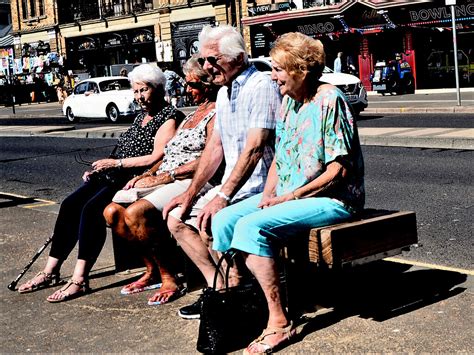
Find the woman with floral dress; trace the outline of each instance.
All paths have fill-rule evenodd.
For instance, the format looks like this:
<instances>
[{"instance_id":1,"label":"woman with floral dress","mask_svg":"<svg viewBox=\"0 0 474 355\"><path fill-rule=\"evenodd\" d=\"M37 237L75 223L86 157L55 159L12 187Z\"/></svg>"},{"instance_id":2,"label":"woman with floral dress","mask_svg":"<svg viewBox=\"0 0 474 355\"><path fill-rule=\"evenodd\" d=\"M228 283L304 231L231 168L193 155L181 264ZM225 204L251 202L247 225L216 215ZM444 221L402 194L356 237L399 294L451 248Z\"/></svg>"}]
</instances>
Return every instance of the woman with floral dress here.
<instances>
[{"instance_id":1,"label":"woman with floral dress","mask_svg":"<svg viewBox=\"0 0 474 355\"><path fill-rule=\"evenodd\" d=\"M271 51L272 63L272 78L279 87L280 93L284 96L276 129L276 152L263 193L221 210L212 220L212 229L214 240L213 248L218 251L233 249L242 251L247 266L256 278L263 290L268 304L269 316L267 327L260 336L247 347L244 353L267 353L288 343L295 334L295 330L281 303L279 277L275 261L279 241L303 235L311 228L341 222L350 218L364 207L363 161L352 109L343 93L334 86L319 81L324 67L325 54L321 42L299 33L287 33L280 37Z\"/></svg>"}]
</instances>

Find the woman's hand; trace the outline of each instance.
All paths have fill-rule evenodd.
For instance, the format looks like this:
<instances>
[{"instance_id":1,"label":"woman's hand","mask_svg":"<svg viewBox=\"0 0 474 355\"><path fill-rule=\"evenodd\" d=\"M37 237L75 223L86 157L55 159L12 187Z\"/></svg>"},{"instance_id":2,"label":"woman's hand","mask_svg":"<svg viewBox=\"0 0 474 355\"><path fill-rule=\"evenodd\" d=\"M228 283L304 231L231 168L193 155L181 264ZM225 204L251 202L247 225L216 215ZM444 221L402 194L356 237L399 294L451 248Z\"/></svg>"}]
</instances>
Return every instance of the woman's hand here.
<instances>
[{"instance_id":1,"label":"woman's hand","mask_svg":"<svg viewBox=\"0 0 474 355\"><path fill-rule=\"evenodd\" d=\"M90 171L85 171L82 177L83 181L85 182L89 181L90 177L90 175L94 172Z\"/></svg>"},{"instance_id":2,"label":"woman's hand","mask_svg":"<svg viewBox=\"0 0 474 355\"><path fill-rule=\"evenodd\" d=\"M165 172L166 173L161 173L155 176L147 176L140 179L135 183L134 187L140 188L145 187L151 187L163 184L167 184L173 181L169 174Z\"/></svg>"},{"instance_id":3,"label":"woman's hand","mask_svg":"<svg viewBox=\"0 0 474 355\"><path fill-rule=\"evenodd\" d=\"M92 163L92 167L93 169L98 171L112 168L117 167L117 160L115 159L102 159Z\"/></svg>"},{"instance_id":4,"label":"woman's hand","mask_svg":"<svg viewBox=\"0 0 474 355\"><path fill-rule=\"evenodd\" d=\"M267 196L263 196L262 199L257 207L262 209L265 208L269 207L288 201L293 200L295 199L293 194L292 193L288 193L280 196L272 196L274 197Z\"/></svg>"},{"instance_id":5,"label":"woman's hand","mask_svg":"<svg viewBox=\"0 0 474 355\"><path fill-rule=\"evenodd\" d=\"M123 190L127 190L134 187L136 183L136 182L145 177L149 175L139 175L141 176L137 176L128 181L123 188Z\"/></svg>"}]
</instances>

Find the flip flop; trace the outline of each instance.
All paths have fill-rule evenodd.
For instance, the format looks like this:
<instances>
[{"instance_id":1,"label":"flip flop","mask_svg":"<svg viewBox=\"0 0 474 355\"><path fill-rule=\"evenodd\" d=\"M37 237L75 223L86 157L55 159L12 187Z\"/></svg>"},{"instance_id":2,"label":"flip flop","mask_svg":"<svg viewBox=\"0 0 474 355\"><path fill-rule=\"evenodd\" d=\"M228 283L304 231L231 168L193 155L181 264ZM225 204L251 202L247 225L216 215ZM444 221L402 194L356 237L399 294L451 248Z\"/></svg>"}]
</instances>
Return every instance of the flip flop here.
<instances>
[{"instance_id":1,"label":"flip flop","mask_svg":"<svg viewBox=\"0 0 474 355\"><path fill-rule=\"evenodd\" d=\"M136 281L129 284L122 288L123 289L119 292L123 295L129 295L149 290L157 289L161 288L162 284L163 283L158 283L149 285L144 281ZM134 288L130 290L129 288Z\"/></svg>"},{"instance_id":2,"label":"flip flop","mask_svg":"<svg viewBox=\"0 0 474 355\"><path fill-rule=\"evenodd\" d=\"M152 306L157 305L165 304L173 301L179 298L185 294L186 294L187 290L187 287L183 287L176 290L160 291L156 292L163 295L166 294L171 294L171 296L165 301L148 301L148 305Z\"/></svg>"}]
</instances>

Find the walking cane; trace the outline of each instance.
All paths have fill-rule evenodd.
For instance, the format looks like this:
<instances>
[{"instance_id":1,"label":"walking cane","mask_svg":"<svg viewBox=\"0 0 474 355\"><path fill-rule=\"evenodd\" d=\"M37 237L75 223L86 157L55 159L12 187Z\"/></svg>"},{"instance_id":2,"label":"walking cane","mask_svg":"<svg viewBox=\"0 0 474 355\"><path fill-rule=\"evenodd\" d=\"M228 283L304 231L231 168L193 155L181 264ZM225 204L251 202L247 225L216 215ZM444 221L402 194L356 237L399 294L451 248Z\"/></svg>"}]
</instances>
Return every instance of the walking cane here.
<instances>
[{"instance_id":1,"label":"walking cane","mask_svg":"<svg viewBox=\"0 0 474 355\"><path fill-rule=\"evenodd\" d=\"M29 269L36 260L41 254L47 246L51 243L53 236L51 235L46 241L38 250L36 253L24 268L14 281L13 281L7 286L9 290L14 291L16 286L18 282L24 275Z\"/></svg>"}]
</instances>

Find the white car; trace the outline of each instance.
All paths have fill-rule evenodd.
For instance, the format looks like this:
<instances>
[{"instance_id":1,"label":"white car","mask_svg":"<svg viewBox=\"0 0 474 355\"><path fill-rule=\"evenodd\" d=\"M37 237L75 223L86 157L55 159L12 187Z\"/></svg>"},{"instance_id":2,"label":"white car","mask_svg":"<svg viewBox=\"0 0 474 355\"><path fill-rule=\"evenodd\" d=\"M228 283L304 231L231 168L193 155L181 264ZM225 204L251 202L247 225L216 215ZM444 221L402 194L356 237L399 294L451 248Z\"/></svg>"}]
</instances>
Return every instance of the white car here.
<instances>
[{"instance_id":1,"label":"white car","mask_svg":"<svg viewBox=\"0 0 474 355\"><path fill-rule=\"evenodd\" d=\"M344 93L351 104L356 115L357 115L368 106L368 102L367 93L359 78L351 74L339 73L334 73L329 67L325 67L320 80L324 82L329 83L337 87ZM249 61L254 64L259 71L267 72L270 74L272 69L271 62L271 58L267 57L260 58L253 58Z\"/></svg>"},{"instance_id":2,"label":"white car","mask_svg":"<svg viewBox=\"0 0 474 355\"><path fill-rule=\"evenodd\" d=\"M82 81L76 85L72 94L65 99L63 106L63 113L70 122L76 122L80 117L91 118L105 118L112 122L118 122L121 117L132 115L139 111L141 107L135 102L129 79L119 76L101 77L87 79Z\"/></svg>"}]
</instances>

